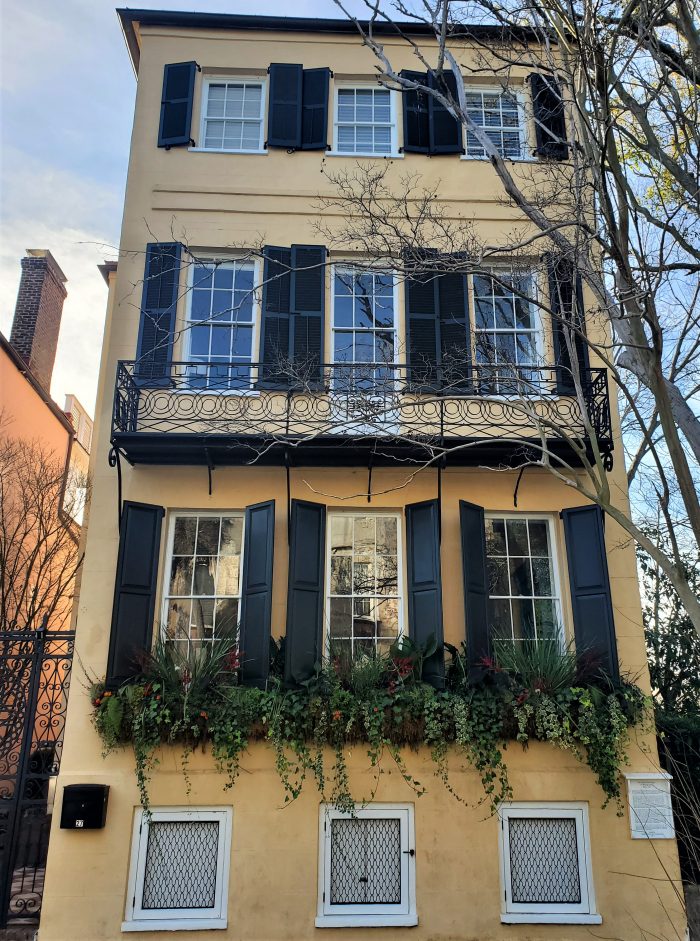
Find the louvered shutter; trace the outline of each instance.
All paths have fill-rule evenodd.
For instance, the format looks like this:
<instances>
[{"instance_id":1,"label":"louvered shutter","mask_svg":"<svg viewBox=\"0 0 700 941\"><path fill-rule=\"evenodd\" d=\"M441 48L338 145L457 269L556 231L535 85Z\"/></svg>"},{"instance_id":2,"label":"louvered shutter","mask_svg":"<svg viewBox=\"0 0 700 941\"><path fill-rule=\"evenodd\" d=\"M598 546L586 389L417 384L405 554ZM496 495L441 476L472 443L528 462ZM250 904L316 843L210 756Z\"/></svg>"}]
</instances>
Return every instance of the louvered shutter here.
<instances>
[{"instance_id":1,"label":"louvered shutter","mask_svg":"<svg viewBox=\"0 0 700 941\"><path fill-rule=\"evenodd\" d=\"M439 304L437 282L437 277L433 272L415 269L405 278L406 316L406 340L409 383L415 388L424 388L428 391L437 389L438 384L438 365L440 358L440 340L438 316Z\"/></svg>"},{"instance_id":2,"label":"louvered shutter","mask_svg":"<svg viewBox=\"0 0 700 941\"><path fill-rule=\"evenodd\" d=\"M289 576L288 586L285 658L285 679L288 684L297 685L312 677L322 659L323 633L322 629L324 588L326 509L324 505L292 499L290 523Z\"/></svg>"},{"instance_id":3,"label":"louvered shutter","mask_svg":"<svg viewBox=\"0 0 700 941\"><path fill-rule=\"evenodd\" d=\"M265 688L268 675L271 628L275 509L274 500L246 507L245 515L239 646L241 653L241 680L244 685Z\"/></svg>"},{"instance_id":4,"label":"louvered shutter","mask_svg":"<svg viewBox=\"0 0 700 941\"><path fill-rule=\"evenodd\" d=\"M462 552L467 653L471 671L473 676L478 676L482 669L482 660L491 655L491 641L488 620L488 583L484 515L483 507L461 500L459 504Z\"/></svg>"},{"instance_id":5,"label":"louvered shutter","mask_svg":"<svg viewBox=\"0 0 700 941\"><path fill-rule=\"evenodd\" d=\"M583 309L582 287L580 275L574 273L572 266L567 259L550 255L546 257L549 287L554 357L556 369L557 391L565 396L575 394L575 387L569 346L567 335L573 344L579 369L582 386L585 390L589 374L589 364L588 347L585 337L585 321ZM578 328L578 332L569 328L569 323Z\"/></svg>"},{"instance_id":6,"label":"louvered shutter","mask_svg":"<svg viewBox=\"0 0 700 941\"><path fill-rule=\"evenodd\" d=\"M149 243L146 248L146 255L139 330L136 355L137 362L135 375L141 385L161 385L167 382L172 356L179 282L181 247L179 243Z\"/></svg>"},{"instance_id":7,"label":"louvered shutter","mask_svg":"<svg viewBox=\"0 0 700 941\"><path fill-rule=\"evenodd\" d=\"M106 676L107 687L114 689L139 672L138 657L151 646L156 597L156 588L162 523L164 508L160 506L126 501L122 510L112 618Z\"/></svg>"},{"instance_id":8,"label":"louvered shutter","mask_svg":"<svg viewBox=\"0 0 700 941\"><path fill-rule=\"evenodd\" d=\"M533 72L529 77L531 88L533 109L536 131L536 141L535 156L562 161L568 158L569 151L566 132L565 109L560 86L554 78Z\"/></svg>"},{"instance_id":9,"label":"louvered shutter","mask_svg":"<svg viewBox=\"0 0 700 941\"><path fill-rule=\"evenodd\" d=\"M323 360L323 343L326 255L326 247L307 245L292 245L291 304L292 323L291 328L291 347L294 363L294 375L304 383L318 383L321 378L321 364Z\"/></svg>"},{"instance_id":10,"label":"louvered shutter","mask_svg":"<svg viewBox=\"0 0 700 941\"><path fill-rule=\"evenodd\" d=\"M430 102L428 93L413 89L404 89L402 93L404 142L402 151L428 154L430 150ZM404 78L421 84L427 87L429 83L429 77L427 73L423 73L404 70L399 74Z\"/></svg>"},{"instance_id":11,"label":"louvered shutter","mask_svg":"<svg viewBox=\"0 0 700 941\"><path fill-rule=\"evenodd\" d=\"M195 79L197 64L192 61L165 65L164 72L158 138L158 147L165 148L190 145L191 140L191 123L193 104Z\"/></svg>"},{"instance_id":12,"label":"louvered shutter","mask_svg":"<svg viewBox=\"0 0 700 941\"><path fill-rule=\"evenodd\" d=\"M290 327L292 249L273 246L264 246L264 260L261 337L260 345L262 364L260 382L261 386L273 386L288 385L290 381Z\"/></svg>"},{"instance_id":13,"label":"louvered shutter","mask_svg":"<svg viewBox=\"0 0 700 941\"><path fill-rule=\"evenodd\" d=\"M589 653L600 659L601 671L614 680L619 680L619 670L612 603L605 545L602 511L597 505L564 509L561 514L564 525L574 623L576 646L579 653Z\"/></svg>"},{"instance_id":14,"label":"louvered shutter","mask_svg":"<svg viewBox=\"0 0 700 941\"><path fill-rule=\"evenodd\" d=\"M429 124L430 138L430 154L463 154L463 135L461 122L457 120L441 102L430 96L430 119ZM455 75L451 72L443 72L441 76L431 76L431 86L446 97L458 101L457 84Z\"/></svg>"},{"instance_id":15,"label":"louvered shutter","mask_svg":"<svg viewBox=\"0 0 700 941\"><path fill-rule=\"evenodd\" d=\"M441 376L443 387L462 392L469 389L471 374L470 328L468 304L467 276L457 271L441 274L437 280L438 291Z\"/></svg>"},{"instance_id":16,"label":"louvered shutter","mask_svg":"<svg viewBox=\"0 0 700 941\"><path fill-rule=\"evenodd\" d=\"M442 611L440 548L440 503L436 500L407 505L405 509L407 538L408 602L409 636L417 645L425 646L433 637L437 643L437 651L423 663L423 680L438 688L444 688L443 616Z\"/></svg>"},{"instance_id":17,"label":"louvered shutter","mask_svg":"<svg viewBox=\"0 0 700 941\"><path fill-rule=\"evenodd\" d=\"M302 135L303 66L298 64L273 64L269 66L270 84L267 146L294 149L301 147Z\"/></svg>"},{"instance_id":18,"label":"louvered shutter","mask_svg":"<svg viewBox=\"0 0 700 941\"><path fill-rule=\"evenodd\" d=\"M328 111L330 70L327 68L303 69L302 120L301 146L303 150L325 150L327 146Z\"/></svg>"}]
</instances>

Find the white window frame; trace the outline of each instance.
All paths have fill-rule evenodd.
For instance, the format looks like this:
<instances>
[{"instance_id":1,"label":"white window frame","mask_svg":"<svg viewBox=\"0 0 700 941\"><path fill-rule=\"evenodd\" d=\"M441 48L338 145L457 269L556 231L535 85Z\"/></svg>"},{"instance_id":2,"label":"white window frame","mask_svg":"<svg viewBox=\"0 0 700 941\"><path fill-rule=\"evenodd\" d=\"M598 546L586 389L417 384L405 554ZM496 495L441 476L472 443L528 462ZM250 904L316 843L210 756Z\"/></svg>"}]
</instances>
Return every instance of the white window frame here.
<instances>
[{"instance_id":1,"label":"white window frame","mask_svg":"<svg viewBox=\"0 0 700 941\"><path fill-rule=\"evenodd\" d=\"M502 156L502 159L508 162L516 162L520 161L531 162L535 159L530 155L528 146L529 140L526 105L526 95L523 89L505 89L500 85L465 85L465 93L478 92L484 94L509 94L516 100L518 109L518 127L520 142L520 153L518 157ZM467 125L463 121L463 143L464 153L460 156L460 160L468 160L487 161L491 159L486 155L471 155L467 153Z\"/></svg>"},{"instance_id":2,"label":"white window frame","mask_svg":"<svg viewBox=\"0 0 700 941\"><path fill-rule=\"evenodd\" d=\"M337 156L349 158L362 157L385 159L396 159L404 156L398 151L397 100L398 91L391 89L386 89L377 83L365 82L356 82L349 80L334 82L333 101L333 141L332 150L327 152L327 156ZM371 151L339 151L338 146L338 129L340 125L346 126L348 122L338 122L338 90L349 88L360 90L383 90L388 91L390 104L390 153L379 153ZM362 126L374 126L373 124Z\"/></svg>"},{"instance_id":3,"label":"white window frame","mask_svg":"<svg viewBox=\"0 0 700 941\"><path fill-rule=\"evenodd\" d=\"M603 918L597 913L593 879L587 802L514 802L503 804L499 807L499 852L502 894L501 911L501 922L507 924L529 923L572 924L600 924ZM570 818L575 820L576 827L581 903L514 903L511 896L510 862L508 820L515 817L526 818Z\"/></svg>"},{"instance_id":4,"label":"white window frame","mask_svg":"<svg viewBox=\"0 0 700 941\"><path fill-rule=\"evenodd\" d=\"M240 625L241 603L243 583L243 573L245 546L245 511L236 509L231 510L223 509L219 510L170 510L167 517L167 548L165 558L165 563L161 583L161 622L160 629L163 637L167 637L167 617L169 600L199 597L215 600L219 597L223 598L234 597L229 595L215 596L178 596L169 594L169 584L172 565L174 543L175 523L177 518L191 518L206 517L210 518L239 517L242 521L241 550L239 568L239 583L237 629Z\"/></svg>"},{"instance_id":5,"label":"white window frame","mask_svg":"<svg viewBox=\"0 0 700 941\"><path fill-rule=\"evenodd\" d=\"M244 76L230 75L208 75L203 79L200 100L200 116L199 139L201 143L199 147L190 147L189 150L197 152L216 153L259 154L268 153L264 146L265 138L265 123L267 96L267 79L262 76L248 75ZM260 132L257 149L229 148L206 147L206 126L208 105L209 87L213 84L253 84L261 86L261 101L259 117L251 120L260 120ZM208 120L217 120L215 117Z\"/></svg>"},{"instance_id":6,"label":"white window frame","mask_svg":"<svg viewBox=\"0 0 700 941\"><path fill-rule=\"evenodd\" d=\"M397 905L331 905L330 900L331 849L331 832L330 821L334 819L352 819L353 815L336 810L333 806L326 804L320 806L319 823L318 906L315 927L357 927L414 926L418 924L416 905L415 840L414 808L412 804L373 804L355 807L354 816L361 819L380 819L395 818L401 820L401 903Z\"/></svg>"},{"instance_id":7,"label":"white window frame","mask_svg":"<svg viewBox=\"0 0 700 941\"><path fill-rule=\"evenodd\" d=\"M330 617L331 597L349 598L353 602L356 597L365 597L376 599L381 596L358 596L354 594L342 596L336 595L331 596L331 522L334 517L345 516L384 516L397 518L397 572L398 606L398 627L397 640L406 634L405 612L406 608L406 560L404 554L404 535L403 530L404 518L402 512L395 510L378 508L370 510L346 508L334 508L328 507L327 512L326 529L324 607L324 649L327 657L330 653L331 638L330 633L331 624Z\"/></svg>"},{"instance_id":8,"label":"white window frame","mask_svg":"<svg viewBox=\"0 0 700 941\"><path fill-rule=\"evenodd\" d=\"M336 332L342 332L393 333L393 365L398 366L399 328L398 276L396 271L386 272L382 269L373 270L371 266L362 265L351 261L338 261L331 266L331 318L330 359L334 366L338 365L342 367L343 363L336 363L335 357L334 342ZM379 274L392 278L392 301L394 320L394 328L378 328L374 330L336 325L336 304L335 281L337 275L344 272L353 273ZM349 363L348 365L364 365L361 363Z\"/></svg>"},{"instance_id":9,"label":"white window frame","mask_svg":"<svg viewBox=\"0 0 700 941\"><path fill-rule=\"evenodd\" d=\"M540 301L540 286L536 270L534 266L526 271L532 283L532 295L531 308L534 328L530 331L520 331L534 334L534 362L528 365L536 366L541 365L545 362L545 343L543 313ZM469 292L471 297L470 322L470 331L474 344L474 363L478 366L476 362L476 341L480 333L514 334L518 332L517 328L502 330L494 329L493 331L478 329L476 323L476 302L477 298L474 285L474 278L480 276L491 276L497 278L506 277L514 273L513 267L501 263L493 266L487 271L469 274ZM517 398L517 395L496 393L496 397L507 399ZM550 390L543 386L543 390L549 392ZM538 395L533 390L532 397Z\"/></svg>"},{"instance_id":10,"label":"white window frame","mask_svg":"<svg viewBox=\"0 0 700 941\"><path fill-rule=\"evenodd\" d=\"M152 807L149 817L143 809L138 809L135 815L132 834L131 855L125 919L121 927L122 932L225 929L228 923L227 914L232 825L232 808L212 807ZM219 834L214 907L204 914L202 909L155 910L140 908L143 892L148 834L151 820L158 822L175 822L215 821L219 823Z\"/></svg>"},{"instance_id":11,"label":"white window frame","mask_svg":"<svg viewBox=\"0 0 700 941\"><path fill-rule=\"evenodd\" d=\"M563 651L568 638L564 616L564 601L560 573L558 545L556 540L557 532L554 519L550 513L524 512L501 512L494 510L484 512L485 519L521 520L530 519L545 522L548 528L548 535L551 554L551 563L553 587L556 593L553 597L555 604L555 610L558 615L560 624L560 633L559 640ZM503 599L534 598L534 596L500 595L493 596L487 592L487 601L492 598ZM511 559L510 554L506 558Z\"/></svg>"}]
</instances>

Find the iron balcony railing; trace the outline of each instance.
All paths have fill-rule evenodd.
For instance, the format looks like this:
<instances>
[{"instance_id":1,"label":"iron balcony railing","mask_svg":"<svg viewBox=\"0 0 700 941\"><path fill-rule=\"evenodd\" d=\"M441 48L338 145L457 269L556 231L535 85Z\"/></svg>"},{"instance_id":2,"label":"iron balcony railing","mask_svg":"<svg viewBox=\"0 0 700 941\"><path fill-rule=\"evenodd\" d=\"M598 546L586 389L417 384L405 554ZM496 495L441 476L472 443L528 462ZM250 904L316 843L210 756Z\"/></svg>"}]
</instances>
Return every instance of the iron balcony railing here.
<instances>
[{"instance_id":1,"label":"iron balcony railing","mask_svg":"<svg viewBox=\"0 0 700 941\"><path fill-rule=\"evenodd\" d=\"M606 369L593 367L581 371L580 394L576 392L571 374L555 366L459 363L449 366L366 363L307 364L305 368L245 362L174 362L147 367L143 363L119 361L113 409L113 441L124 449L126 441L148 435L151 440L162 436L260 439L297 442L332 437L402 441L484 440L590 442L593 438L609 462L612 449L611 420Z\"/></svg>"}]
</instances>

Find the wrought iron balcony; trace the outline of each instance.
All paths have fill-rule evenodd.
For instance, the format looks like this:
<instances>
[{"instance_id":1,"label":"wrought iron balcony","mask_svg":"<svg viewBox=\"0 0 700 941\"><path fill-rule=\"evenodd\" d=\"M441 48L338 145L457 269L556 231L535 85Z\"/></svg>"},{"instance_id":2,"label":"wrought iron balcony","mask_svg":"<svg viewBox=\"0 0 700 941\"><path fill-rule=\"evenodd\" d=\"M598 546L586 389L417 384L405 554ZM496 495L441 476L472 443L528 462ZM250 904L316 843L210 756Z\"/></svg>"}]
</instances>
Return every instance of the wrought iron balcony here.
<instances>
[{"instance_id":1,"label":"wrought iron balcony","mask_svg":"<svg viewBox=\"0 0 700 941\"><path fill-rule=\"evenodd\" d=\"M112 443L133 463L168 464L307 464L379 465L401 460L443 460L451 464L482 464L489 461L515 466L536 458L543 448L577 465L583 452L591 456L593 440L611 467L612 443L607 370L595 367L583 371L581 396L575 394L572 379L553 366L465 364L446 366L374 363L352 364L312 364L294 371L270 364L231 362L172 362L145 370L144 364L122 361L118 364L112 423Z\"/></svg>"}]
</instances>

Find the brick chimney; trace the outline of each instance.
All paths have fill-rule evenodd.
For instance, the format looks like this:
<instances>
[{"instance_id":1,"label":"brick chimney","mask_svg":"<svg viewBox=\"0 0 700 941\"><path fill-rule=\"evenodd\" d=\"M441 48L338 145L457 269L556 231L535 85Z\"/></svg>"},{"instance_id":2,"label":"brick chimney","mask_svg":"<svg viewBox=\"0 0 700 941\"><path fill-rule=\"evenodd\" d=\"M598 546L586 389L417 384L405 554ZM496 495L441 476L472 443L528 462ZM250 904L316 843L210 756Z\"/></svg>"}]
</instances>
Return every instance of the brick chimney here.
<instances>
[{"instance_id":1,"label":"brick chimney","mask_svg":"<svg viewBox=\"0 0 700 941\"><path fill-rule=\"evenodd\" d=\"M67 279L48 249L27 249L27 256L21 260L22 272L11 333L10 342L14 348L23 358L31 371L47 392L49 392L57 345L63 305L67 292L64 286Z\"/></svg>"}]
</instances>

